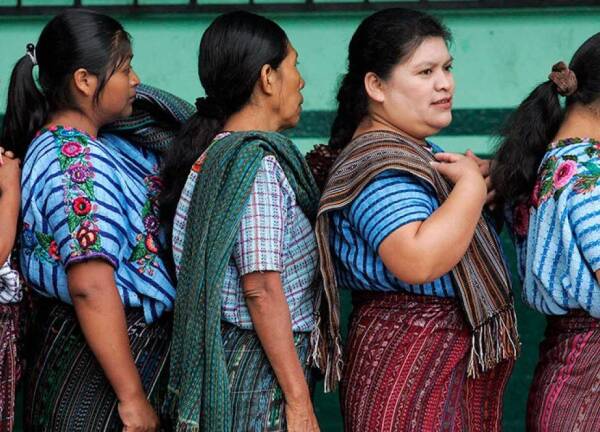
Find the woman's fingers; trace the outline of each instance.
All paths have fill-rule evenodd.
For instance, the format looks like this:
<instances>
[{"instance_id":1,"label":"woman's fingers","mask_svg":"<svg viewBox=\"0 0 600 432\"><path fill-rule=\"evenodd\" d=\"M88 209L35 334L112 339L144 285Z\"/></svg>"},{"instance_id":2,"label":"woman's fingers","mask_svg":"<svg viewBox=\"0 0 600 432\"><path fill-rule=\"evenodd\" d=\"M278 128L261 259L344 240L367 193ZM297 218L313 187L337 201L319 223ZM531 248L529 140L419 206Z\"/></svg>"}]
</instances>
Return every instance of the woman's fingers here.
<instances>
[{"instance_id":1,"label":"woman's fingers","mask_svg":"<svg viewBox=\"0 0 600 432\"><path fill-rule=\"evenodd\" d=\"M436 153L434 156L437 161L449 163L456 162L463 158L464 156L458 154L442 152L443 153Z\"/></svg>"}]
</instances>

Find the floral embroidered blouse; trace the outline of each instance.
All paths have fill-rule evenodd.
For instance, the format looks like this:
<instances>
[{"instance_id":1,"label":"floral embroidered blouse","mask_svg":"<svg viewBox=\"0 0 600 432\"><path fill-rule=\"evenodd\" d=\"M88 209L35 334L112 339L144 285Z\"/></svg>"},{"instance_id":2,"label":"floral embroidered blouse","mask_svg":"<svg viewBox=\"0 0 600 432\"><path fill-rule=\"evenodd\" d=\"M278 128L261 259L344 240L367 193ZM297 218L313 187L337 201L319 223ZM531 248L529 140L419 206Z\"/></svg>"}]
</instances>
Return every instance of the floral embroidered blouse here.
<instances>
[{"instance_id":1,"label":"floral embroidered blouse","mask_svg":"<svg viewBox=\"0 0 600 432\"><path fill-rule=\"evenodd\" d=\"M158 175L158 158L154 153L135 146L115 135L105 135L97 139L77 130L58 126L42 130L30 145L25 158L22 171L22 209L23 223L20 258L23 275L35 291L45 296L57 298L66 303L71 303L65 270L72 264L94 259L103 260L114 267L116 285L124 305L128 307L142 307L147 322L153 322L166 310L172 310L175 291L160 254L163 237L159 227L157 197L161 185Z\"/></svg>"},{"instance_id":2,"label":"floral embroidered blouse","mask_svg":"<svg viewBox=\"0 0 600 432\"><path fill-rule=\"evenodd\" d=\"M523 282L523 298L530 306L547 315L562 315L573 309L582 309L600 319L600 286L597 281L594 272L600 269L600 163L600 143L590 139L573 138L552 143L540 166L536 183L529 202L512 208L508 217L516 246L519 274Z\"/></svg>"}]
</instances>

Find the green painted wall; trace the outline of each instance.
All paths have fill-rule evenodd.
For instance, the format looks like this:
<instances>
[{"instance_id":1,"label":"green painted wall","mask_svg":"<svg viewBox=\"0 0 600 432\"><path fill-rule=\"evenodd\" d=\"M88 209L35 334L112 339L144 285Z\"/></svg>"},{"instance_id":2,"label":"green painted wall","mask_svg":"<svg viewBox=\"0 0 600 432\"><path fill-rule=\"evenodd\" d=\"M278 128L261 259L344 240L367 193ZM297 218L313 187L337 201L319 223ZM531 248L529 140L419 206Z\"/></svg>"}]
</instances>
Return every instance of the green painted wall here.
<instances>
[{"instance_id":1,"label":"green painted wall","mask_svg":"<svg viewBox=\"0 0 600 432\"><path fill-rule=\"evenodd\" d=\"M491 152L493 145L492 135L510 108L514 107L538 83L548 75L552 64L560 60L568 61L576 48L587 38L599 30L600 8L549 10L445 11L437 13L453 31L454 39L451 50L455 60L455 76L457 87L455 102L455 124L434 139L449 150L460 151L470 148L484 154ZM325 140L338 80L345 67L346 47L353 31L365 14L321 13L317 14L279 14L270 16L283 26L299 53L300 67L305 79L305 115L299 129L291 134L303 151ZM202 91L197 78L196 64L198 44L201 34L214 16L125 16L119 17L134 39L134 66L144 82L166 89L192 102ZM520 328L523 336L524 352L517 365L505 397L505 431L524 431L523 420L527 391L537 356L537 345L543 332L544 322L541 316L525 308L518 297L520 288L516 285ZM35 41L47 17L0 17L0 112L3 112L10 70L16 59L24 53L26 43ZM324 396L319 391L316 404L323 431L341 431L337 394ZM514 251L505 236L504 241L508 257L514 262ZM345 297L344 315L348 314L349 302ZM0 6L15 3L8 0L0 0Z\"/></svg>"}]
</instances>

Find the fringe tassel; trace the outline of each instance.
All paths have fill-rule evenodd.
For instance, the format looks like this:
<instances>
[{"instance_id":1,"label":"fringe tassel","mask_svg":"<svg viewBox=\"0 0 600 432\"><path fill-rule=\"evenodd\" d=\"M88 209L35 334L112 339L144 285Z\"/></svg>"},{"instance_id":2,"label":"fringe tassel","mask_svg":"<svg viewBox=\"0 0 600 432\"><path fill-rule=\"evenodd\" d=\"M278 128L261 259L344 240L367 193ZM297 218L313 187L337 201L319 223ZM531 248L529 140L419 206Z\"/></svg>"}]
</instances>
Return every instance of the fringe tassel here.
<instances>
[{"instance_id":1,"label":"fringe tassel","mask_svg":"<svg viewBox=\"0 0 600 432\"><path fill-rule=\"evenodd\" d=\"M343 365L341 338L333 336L332 343L327 345L331 348L328 353L320 326L321 322L321 318L319 314L316 318L316 323L315 327L312 331L310 336L311 350L309 356L309 361L312 366L320 369L324 376L324 392L327 393L334 391L337 387L338 382L341 380Z\"/></svg>"},{"instance_id":2,"label":"fringe tassel","mask_svg":"<svg viewBox=\"0 0 600 432\"><path fill-rule=\"evenodd\" d=\"M520 352L521 345L517 329L517 319L515 310L511 307L508 307L491 317L473 331L471 351L468 365L467 376L471 378L476 378L481 374L491 369L504 360L516 358Z\"/></svg>"},{"instance_id":3,"label":"fringe tassel","mask_svg":"<svg viewBox=\"0 0 600 432\"><path fill-rule=\"evenodd\" d=\"M198 423L188 421L184 421L178 420L176 428L175 427L176 432L200 432L200 427Z\"/></svg>"}]
</instances>

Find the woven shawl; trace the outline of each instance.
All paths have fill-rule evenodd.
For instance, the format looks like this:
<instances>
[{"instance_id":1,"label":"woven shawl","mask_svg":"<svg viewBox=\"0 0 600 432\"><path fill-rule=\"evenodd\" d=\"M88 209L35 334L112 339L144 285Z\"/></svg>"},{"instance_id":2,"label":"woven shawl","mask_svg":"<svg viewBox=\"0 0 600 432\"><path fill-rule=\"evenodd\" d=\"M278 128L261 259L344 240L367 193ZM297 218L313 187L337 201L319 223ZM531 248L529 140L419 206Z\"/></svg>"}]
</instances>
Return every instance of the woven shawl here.
<instances>
[{"instance_id":1,"label":"woven shawl","mask_svg":"<svg viewBox=\"0 0 600 432\"><path fill-rule=\"evenodd\" d=\"M136 97L134 102L132 115L126 118L112 123L102 128L101 133L111 133L123 137L133 144L154 151L162 153L168 148L175 138L181 126L194 112L193 106L187 102L165 91L146 85L140 84L136 90Z\"/></svg>"},{"instance_id":2,"label":"woven shawl","mask_svg":"<svg viewBox=\"0 0 600 432\"><path fill-rule=\"evenodd\" d=\"M221 336L221 292L227 264L231 256L243 213L262 159L269 154L276 157L295 193L298 204L306 216L314 223L318 206L319 192L307 165L297 148L284 136L278 133L245 132L234 133L211 144L201 167L191 200L189 209L174 311L174 321L169 390L167 408L176 421L176 431L194 431L229 432L231 428L231 409L229 384Z\"/></svg>"},{"instance_id":3,"label":"woven shawl","mask_svg":"<svg viewBox=\"0 0 600 432\"><path fill-rule=\"evenodd\" d=\"M320 203L316 226L321 271L324 285L325 299L320 305L322 318L326 318L328 322L322 322L321 334L327 338L321 345L320 363L327 366L326 387L333 388L340 376L341 364L339 356L339 296L332 257L329 244L329 212L342 208L351 203L374 177L387 169L397 169L413 174L432 187L441 203L446 200L452 188L448 181L430 166L429 162L434 160L433 155L424 147L398 134L385 131L378 131L359 136L343 150L331 170ZM516 357L520 347L509 274L498 241L491 227L482 216L477 224L473 239L464 256L451 272L463 310L472 330L472 345L468 368L468 376L475 377L505 359Z\"/></svg>"}]
</instances>

